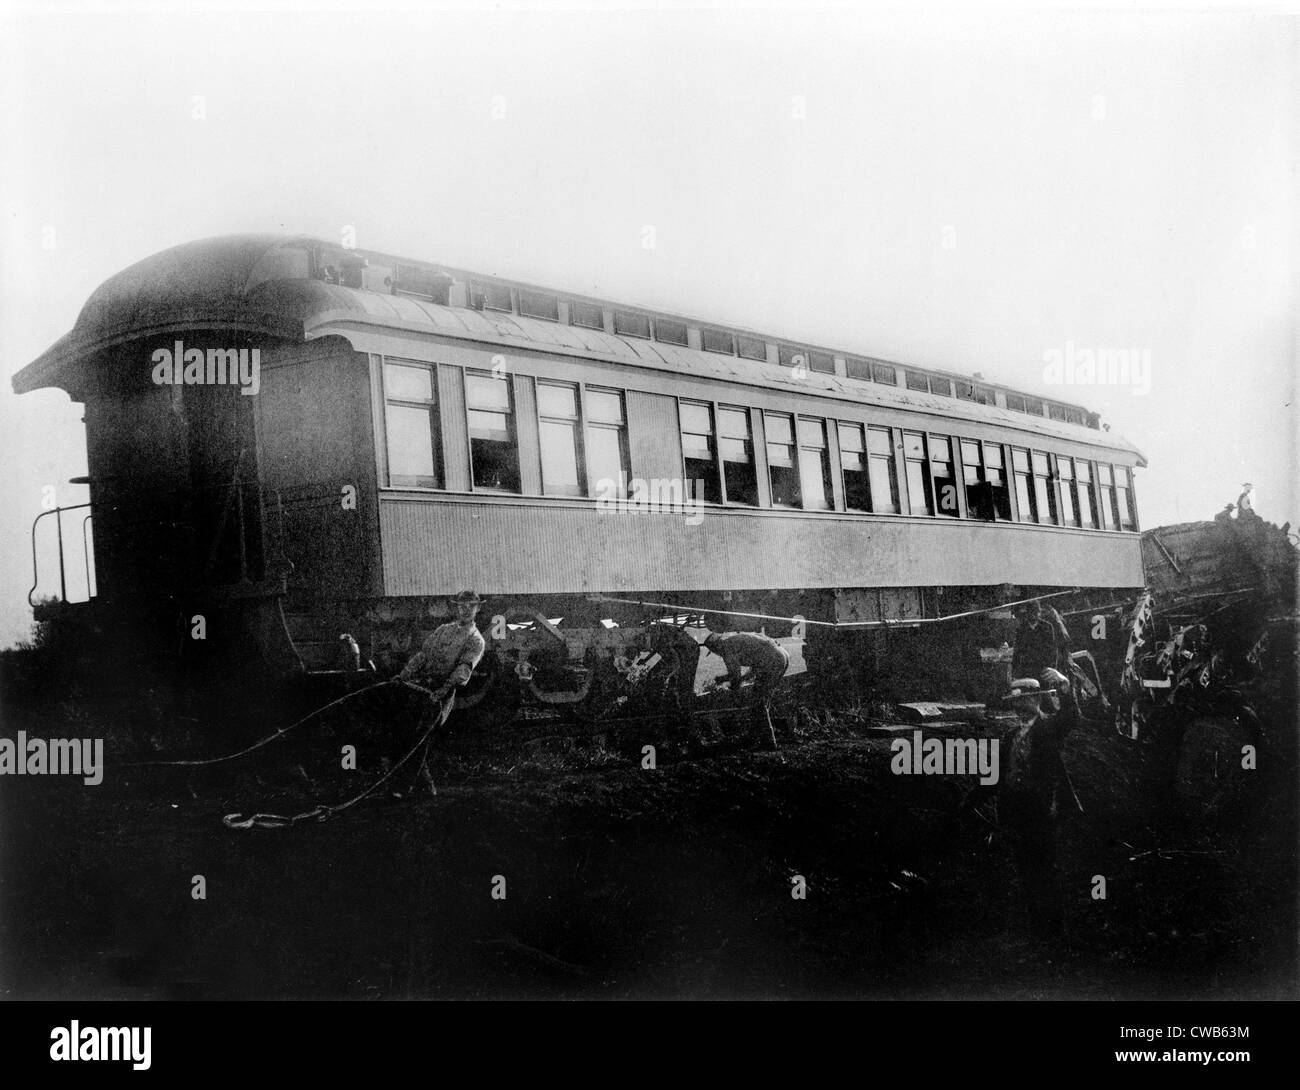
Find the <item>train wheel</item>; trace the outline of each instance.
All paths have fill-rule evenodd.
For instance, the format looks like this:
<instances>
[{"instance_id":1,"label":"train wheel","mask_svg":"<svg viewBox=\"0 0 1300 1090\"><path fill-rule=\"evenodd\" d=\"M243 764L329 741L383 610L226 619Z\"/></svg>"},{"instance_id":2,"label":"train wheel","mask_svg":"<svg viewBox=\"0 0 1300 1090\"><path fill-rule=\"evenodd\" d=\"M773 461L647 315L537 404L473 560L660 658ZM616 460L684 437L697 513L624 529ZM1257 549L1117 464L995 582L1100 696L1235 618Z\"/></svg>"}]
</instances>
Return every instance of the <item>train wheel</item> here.
<instances>
[{"instance_id":1,"label":"train wheel","mask_svg":"<svg viewBox=\"0 0 1300 1090\"><path fill-rule=\"evenodd\" d=\"M563 706L571 718L585 726L591 726L606 719L616 712L620 706L626 702L626 694L622 676L610 660L600 660L591 665L594 672L589 690L583 699Z\"/></svg>"}]
</instances>

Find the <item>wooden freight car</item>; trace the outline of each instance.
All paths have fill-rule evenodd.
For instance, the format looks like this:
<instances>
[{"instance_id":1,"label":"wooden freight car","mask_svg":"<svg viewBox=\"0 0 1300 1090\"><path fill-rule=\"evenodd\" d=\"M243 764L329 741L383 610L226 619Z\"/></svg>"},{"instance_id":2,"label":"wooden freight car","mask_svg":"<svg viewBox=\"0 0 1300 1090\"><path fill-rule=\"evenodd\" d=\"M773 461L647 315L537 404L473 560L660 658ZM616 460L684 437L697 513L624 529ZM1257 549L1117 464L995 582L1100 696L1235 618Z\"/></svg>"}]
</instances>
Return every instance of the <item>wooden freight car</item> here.
<instances>
[{"instance_id":1,"label":"wooden freight car","mask_svg":"<svg viewBox=\"0 0 1300 1090\"><path fill-rule=\"evenodd\" d=\"M808 635L810 664L840 645L840 633L881 632L986 608L1007 597L1076 588L1103 598L1127 595L1144 583L1133 477L1143 456L1084 409L955 374L917 368L747 330L303 238L238 236L188 243L144 260L110 279L90 297L71 332L13 378L16 392L57 386L84 403L97 595L85 607L104 620L134 624L130 639L194 654L200 642L184 638L192 616L205 615L207 648L250 648L273 670L337 669L340 633L355 633L364 657L390 670L404 659L446 595L470 586L489 599L482 621L493 639L482 676L550 702L582 701L601 670L633 677L653 621L696 614L712 626Z\"/></svg>"}]
</instances>

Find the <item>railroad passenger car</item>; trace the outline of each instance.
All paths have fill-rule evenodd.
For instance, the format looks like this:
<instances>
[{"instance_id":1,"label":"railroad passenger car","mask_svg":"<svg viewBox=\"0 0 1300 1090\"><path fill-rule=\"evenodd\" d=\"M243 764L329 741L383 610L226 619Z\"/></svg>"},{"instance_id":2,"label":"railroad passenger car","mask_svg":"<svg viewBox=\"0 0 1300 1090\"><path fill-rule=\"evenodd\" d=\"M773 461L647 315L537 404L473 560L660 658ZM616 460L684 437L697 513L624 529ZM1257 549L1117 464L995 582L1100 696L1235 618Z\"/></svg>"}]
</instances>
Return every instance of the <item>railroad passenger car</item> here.
<instances>
[{"instance_id":1,"label":"railroad passenger car","mask_svg":"<svg viewBox=\"0 0 1300 1090\"><path fill-rule=\"evenodd\" d=\"M81 607L107 624L132 622L132 640L193 656L201 642L184 638L193 616L205 615L207 648L250 648L269 669L293 673L347 669L337 639L347 631L382 672L402 662L446 595L470 586L489 600L481 622L492 638L481 680L552 703L581 703L602 671L634 679L658 620L696 614L713 627L807 634L810 668L849 632L873 634L852 646L880 668L893 631L988 607L1007 597L1075 588L1096 601L1130 594L1144 583L1133 473L1143 456L1085 409L968 377L439 265L302 238L235 236L189 243L150 257L108 280L88 300L72 331L12 379L16 393L57 386L85 407L96 596Z\"/></svg>"}]
</instances>

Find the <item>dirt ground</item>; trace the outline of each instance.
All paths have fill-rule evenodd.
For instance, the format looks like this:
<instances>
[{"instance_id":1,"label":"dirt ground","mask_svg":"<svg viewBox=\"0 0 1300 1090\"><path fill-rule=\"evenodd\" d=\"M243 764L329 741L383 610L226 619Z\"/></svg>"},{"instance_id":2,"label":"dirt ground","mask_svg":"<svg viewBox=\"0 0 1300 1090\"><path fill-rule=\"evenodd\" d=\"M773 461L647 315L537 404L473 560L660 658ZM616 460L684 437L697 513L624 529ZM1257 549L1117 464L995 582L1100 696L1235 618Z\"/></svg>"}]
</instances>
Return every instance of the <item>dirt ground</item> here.
<instances>
[{"instance_id":1,"label":"dirt ground","mask_svg":"<svg viewBox=\"0 0 1300 1090\"><path fill-rule=\"evenodd\" d=\"M3 734L107 738L106 774L97 788L70 777L6 777L0 783L0 986L7 997L89 998L742 997L1232 998L1296 996L1297 865L1294 715L1277 715L1255 771L1239 769L1240 734L1232 720L1190 723L1171 793L1153 751L1098 728L1072 734L1064 758L1082 809L1064 807L1057 819L1066 937L1051 943L1032 938L1006 832L997 825L997 789L967 776L899 776L890 771L890 734L849 710L825 711L787 695L779 722L780 755L748 748L731 718L683 728L653 720L579 737L550 737L545 725L490 741L454 736L433 759L438 795L408 790L404 774L336 818L278 829L227 829L223 814L265 809L286 813L352 795L389 745L390 714L350 718L223 765L189 769L137 767L148 693L116 700L6 710ZM343 770L338 755L348 739L357 744L359 771ZM197 729L171 737L176 757L196 748ZM655 769L643 768L645 745L655 746ZM204 876L206 898L193 898L195 875ZM1094 898L1097 875L1106 877L1106 899Z\"/></svg>"}]
</instances>

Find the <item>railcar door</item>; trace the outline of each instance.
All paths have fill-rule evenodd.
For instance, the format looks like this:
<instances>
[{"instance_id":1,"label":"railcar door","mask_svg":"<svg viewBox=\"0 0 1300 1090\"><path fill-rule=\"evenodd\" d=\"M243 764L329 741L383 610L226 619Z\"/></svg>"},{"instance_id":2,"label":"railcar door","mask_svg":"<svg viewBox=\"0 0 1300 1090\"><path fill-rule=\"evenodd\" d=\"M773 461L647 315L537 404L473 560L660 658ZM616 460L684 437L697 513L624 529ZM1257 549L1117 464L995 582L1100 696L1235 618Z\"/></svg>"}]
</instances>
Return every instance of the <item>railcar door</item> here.
<instances>
[{"instance_id":1,"label":"railcar door","mask_svg":"<svg viewBox=\"0 0 1300 1090\"><path fill-rule=\"evenodd\" d=\"M241 395L238 387L229 385L195 386L184 388L191 493L190 505L193 534L190 567L193 579L200 585L218 585L261 580L263 573L262 521L251 398Z\"/></svg>"}]
</instances>

